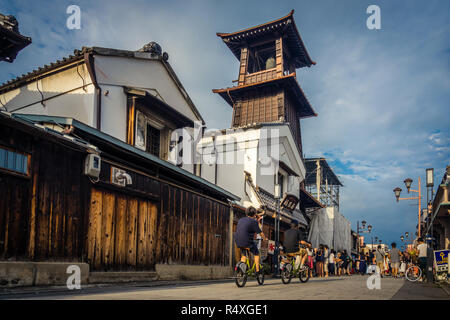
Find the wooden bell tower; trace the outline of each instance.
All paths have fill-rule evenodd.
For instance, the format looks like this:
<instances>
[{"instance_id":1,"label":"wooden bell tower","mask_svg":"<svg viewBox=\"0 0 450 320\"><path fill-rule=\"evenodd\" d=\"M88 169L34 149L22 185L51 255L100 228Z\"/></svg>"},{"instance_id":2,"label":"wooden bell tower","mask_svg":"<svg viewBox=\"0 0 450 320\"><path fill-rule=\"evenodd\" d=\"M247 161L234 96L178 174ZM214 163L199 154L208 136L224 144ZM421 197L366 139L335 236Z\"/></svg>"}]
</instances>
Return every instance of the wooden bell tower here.
<instances>
[{"instance_id":1,"label":"wooden bell tower","mask_svg":"<svg viewBox=\"0 0 450 320\"><path fill-rule=\"evenodd\" d=\"M288 15L279 19L239 31L231 33L217 33L240 62L238 78L237 85L228 88L212 90L219 95L233 107L232 127L246 127L266 123L283 122L289 124L294 138L299 148L300 155L302 156L302 149L300 123L300 119L317 115L313 110L296 79L296 69L316 64L310 58L303 43L294 21L292 10Z\"/></svg>"}]
</instances>

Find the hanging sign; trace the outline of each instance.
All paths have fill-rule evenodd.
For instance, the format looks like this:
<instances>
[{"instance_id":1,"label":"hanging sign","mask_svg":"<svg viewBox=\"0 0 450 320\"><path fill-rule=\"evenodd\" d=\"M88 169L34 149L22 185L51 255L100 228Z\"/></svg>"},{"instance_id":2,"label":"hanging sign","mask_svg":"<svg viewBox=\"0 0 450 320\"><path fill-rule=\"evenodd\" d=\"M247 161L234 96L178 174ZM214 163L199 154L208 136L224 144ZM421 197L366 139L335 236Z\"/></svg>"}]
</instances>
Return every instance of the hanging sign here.
<instances>
[{"instance_id":1,"label":"hanging sign","mask_svg":"<svg viewBox=\"0 0 450 320\"><path fill-rule=\"evenodd\" d=\"M280 205L282 209L283 208L284 208L290 211L293 211L297 205L299 201L298 197L292 194L285 194L285 195L282 200Z\"/></svg>"},{"instance_id":2,"label":"hanging sign","mask_svg":"<svg viewBox=\"0 0 450 320\"><path fill-rule=\"evenodd\" d=\"M275 246L275 241L271 240L269 240L268 243L268 253L270 254L274 254Z\"/></svg>"}]
</instances>

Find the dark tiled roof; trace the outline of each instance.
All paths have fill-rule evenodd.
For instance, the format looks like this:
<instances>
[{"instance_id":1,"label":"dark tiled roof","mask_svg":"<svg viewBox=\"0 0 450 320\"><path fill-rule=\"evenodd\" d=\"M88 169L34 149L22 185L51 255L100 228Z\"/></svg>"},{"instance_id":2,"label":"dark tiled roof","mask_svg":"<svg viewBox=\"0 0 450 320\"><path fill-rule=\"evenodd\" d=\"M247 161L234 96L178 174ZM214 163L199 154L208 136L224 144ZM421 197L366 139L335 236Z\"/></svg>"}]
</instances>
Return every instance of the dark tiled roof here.
<instances>
[{"instance_id":1,"label":"dark tiled roof","mask_svg":"<svg viewBox=\"0 0 450 320\"><path fill-rule=\"evenodd\" d=\"M0 85L0 93L2 93L16 88L21 86L27 82L27 81L31 80L35 77L47 72L54 70L58 68L69 64L76 61L83 59L84 52L88 51L87 48L82 50L74 50L74 54L51 63L48 66L47 64L34 70L5 82Z\"/></svg>"}]
</instances>

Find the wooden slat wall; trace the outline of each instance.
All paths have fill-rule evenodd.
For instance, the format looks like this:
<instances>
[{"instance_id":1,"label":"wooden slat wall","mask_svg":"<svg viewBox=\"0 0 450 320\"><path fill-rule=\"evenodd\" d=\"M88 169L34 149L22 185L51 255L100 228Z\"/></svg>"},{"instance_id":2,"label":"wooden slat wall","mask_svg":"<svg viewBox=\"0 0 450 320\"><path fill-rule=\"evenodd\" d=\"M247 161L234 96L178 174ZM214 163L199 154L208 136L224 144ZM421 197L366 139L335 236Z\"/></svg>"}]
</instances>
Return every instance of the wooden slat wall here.
<instances>
[{"instance_id":1,"label":"wooden slat wall","mask_svg":"<svg viewBox=\"0 0 450 320\"><path fill-rule=\"evenodd\" d=\"M82 252L80 235L82 234L83 220L81 206L81 171L82 159L80 154L66 149L61 146L41 140L27 150L31 154L30 171L30 178L20 178L0 171L0 189L5 193L0 199L0 258L20 260L24 259L39 260L80 261ZM26 143L18 141L26 135L15 141L18 133L10 132L9 139L14 140L11 144L18 152L17 146L22 146L21 150Z\"/></svg>"},{"instance_id":2,"label":"wooden slat wall","mask_svg":"<svg viewBox=\"0 0 450 320\"><path fill-rule=\"evenodd\" d=\"M176 187L161 183L161 192L162 198L160 203L140 197L126 196L114 191L96 188L92 190L90 205L88 234L86 245L87 259L91 264L92 270L153 270L155 263L184 264L195 265L228 265L228 249L227 234L229 219L229 207L222 204L197 195Z\"/></svg>"},{"instance_id":3,"label":"wooden slat wall","mask_svg":"<svg viewBox=\"0 0 450 320\"><path fill-rule=\"evenodd\" d=\"M227 234L229 219L229 207L225 205L175 187L162 183L161 186L161 207L158 213L157 222L158 220L157 235L157 247L155 259L155 263L169 263L197 265L227 265L228 261L228 249Z\"/></svg>"},{"instance_id":4,"label":"wooden slat wall","mask_svg":"<svg viewBox=\"0 0 450 320\"><path fill-rule=\"evenodd\" d=\"M128 196L106 190L97 188L92 189L89 216L88 232L86 244L87 259L91 265L92 270L144 270L153 268L156 245L155 239L156 229L157 205L146 199Z\"/></svg>"},{"instance_id":5,"label":"wooden slat wall","mask_svg":"<svg viewBox=\"0 0 450 320\"><path fill-rule=\"evenodd\" d=\"M280 116L284 115L283 108L279 109L279 99L282 99L283 104L283 94L282 90L268 89L258 91L249 91L244 97L237 101L234 112L233 125L235 127L250 125L255 123L279 121Z\"/></svg>"},{"instance_id":6,"label":"wooden slat wall","mask_svg":"<svg viewBox=\"0 0 450 320\"><path fill-rule=\"evenodd\" d=\"M0 260L8 259L16 257L20 258L26 257L27 234L28 224L28 216L21 213L28 212L30 203L27 199L29 196L29 180L6 175L0 174L0 188L1 192L0 201Z\"/></svg>"},{"instance_id":7,"label":"wooden slat wall","mask_svg":"<svg viewBox=\"0 0 450 320\"><path fill-rule=\"evenodd\" d=\"M46 140L36 138L6 126L0 126L0 145L10 148L20 147L19 151L31 154L30 177L20 177L0 170L0 189L2 193L0 200L0 260L71 261L83 261L91 263L92 270L153 270L155 263L167 263L205 265L228 265L228 244L229 206L202 196L130 171L135 184L122 188L111 186L108 181L110 165L102 161L101 179L95 186L82 173L85 154Z\"/></svg>"},{"instance_id":8,"label":"wooden slat wall","mask_svg":"<svg viewBox=\"0 0 450 320\"><path fill-rule=\"evenodd\" d=\"M80 153L67 151L69 150L53 143L43 142L40 146L39 159L34 154L34 161L39 161L39 171L34 173L38 175L38 183L36 193L36 214L34 227L35 231L34 241L35 249L30 243L29 250L36 260L56 259L61 260L78 260L81 256L81 237L83 225L83 216L81 208L81 176L83 160Z\"/></svg>"},{"instance_id":9,"label":"wooden slat wall","mask_svg":"<svg viewBox=\"0 0 450 320\"><path fill-rule=\"evenodd\" d=\"M290 96L285 96L285 110L286 114L285 115L286 121L288 121L294 138L298 146L300 151L300 155L303 157L302 151L301 130L300 125L300 121L298 115L297 109L292 101L289 97Z\"/></svg>"}]
</instances>

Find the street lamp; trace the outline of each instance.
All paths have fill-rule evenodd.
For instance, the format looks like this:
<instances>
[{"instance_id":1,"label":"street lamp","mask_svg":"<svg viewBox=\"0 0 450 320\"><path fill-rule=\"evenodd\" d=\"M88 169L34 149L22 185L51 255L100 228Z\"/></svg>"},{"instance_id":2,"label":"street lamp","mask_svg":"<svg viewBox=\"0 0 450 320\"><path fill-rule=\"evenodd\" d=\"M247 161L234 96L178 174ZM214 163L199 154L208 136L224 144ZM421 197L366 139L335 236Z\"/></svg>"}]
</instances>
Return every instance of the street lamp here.
<instances>
[{"instance_id":1,"label":"street lamp","mask_svg":"<svg viewBox=\"0 0 450 320\"><path fill-rule=\"evenodd\" d=\"M356 247L358 254L360 251L360 233L371 233L372 227L371 225L368 225L366 229L366 226L367 222L365 220L361 221L361 226L360 228L359 221L357 221L357 247Z\"/></svg>"},{"instance_id":2,"label":"street lamp","mask_svg":"<svg viewBox=\"0 0 450 320\"><path fill-rule=\"evenodd\" d=\"M399 199L402 189L398 187L394 188L396 189L393 189L395 196L397 200L398 203Z\"/></svg>"},{"instance_id":3,"label":"street lamp","mask_svg":"<svg viewBox=\"0 0 450 320\"><path fill-rule=\"evenodd\" d=\"M421 232L421 197L422 199L421 192L421 180L419 176L418 181L418 190L415 190L411 189L411 186L413 181L411 178L407 178L403 181L407 189L408 193L413 192L418 193L418 197L414 197L400 198L400 196L402 189L398 187L396 187L393 191L395 195L397 202L400 200L416 200L418 199L418 229L418 235L420 238Z\"/></svg>"},{"instance_id":4,"label":"street lamp","mask_svg":"<svg viewBox=\"0 0 450 320\"><path fill-rule=\"evenodd\" d=\"M408 191L409 194L411 186L411 185L413 181L411 178L408 178L404 180L404 183Z\"/></svg>"}]
</instances>

